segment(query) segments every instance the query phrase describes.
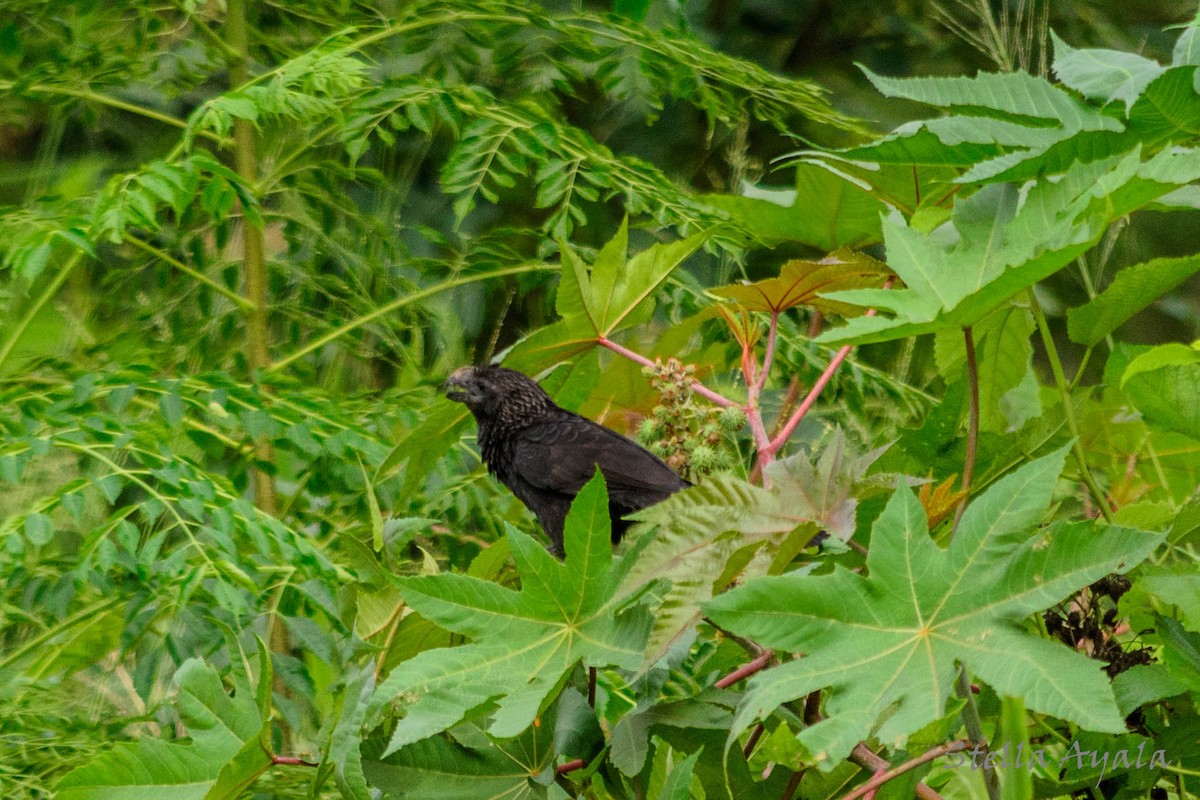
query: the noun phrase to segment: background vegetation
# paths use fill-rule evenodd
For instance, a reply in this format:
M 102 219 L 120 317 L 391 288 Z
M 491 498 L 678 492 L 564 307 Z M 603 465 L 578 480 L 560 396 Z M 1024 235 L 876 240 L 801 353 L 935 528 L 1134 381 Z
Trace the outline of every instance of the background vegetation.
M 1200 35 L 1193 3 L 709 2 L 518 3 L 8 2 L 0 19 L 0 377 L 0 788 L 4 797 L 566 797 L 833 797 L 878 791 L 894 797 L 1186 797 L 1200 782 L 1200 503 L 1200 235 Z M 530 516 L 479 465 L 466 412 L 436 392 L 453 367 L 494 359 L 538 376 L 561 404 L 639 437 L 700 485 L 643 514 L 646 525 L 609 558 L 601 483 L 581 494 L 569 525 L 565 565 L 548 558 Z M 954 762 L 1005 748 L 1045 752 L 1047 764 L 986 771 Z

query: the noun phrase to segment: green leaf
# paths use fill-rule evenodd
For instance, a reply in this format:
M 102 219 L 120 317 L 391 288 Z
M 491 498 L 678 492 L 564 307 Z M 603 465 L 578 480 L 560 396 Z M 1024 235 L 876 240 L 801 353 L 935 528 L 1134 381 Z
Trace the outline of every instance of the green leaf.
M 441 738 L 424 739 L 385 756 L 384 740 L 371 740 L 363 744 L 364 772 L 371 785 L 384 790 L 388 796 L 399 796 L 436 800 L 457 800 L 461 798 L 512 798 L 516 800 L 530 800 L 548 797 L 546 787 L 534 779 L 553 768 L 553 733 L 541 728 L 531 730 L 517 738 L 501 742 L 488 743 L 485 736 L 478 747 Z
M 26 539 L 32 544 L 38 546 L 45 546 L 52 540 L 54 532 L 54 525 L 51 517 L 44 513 L 36 512 L 28 514 L 25 518 L 23 528 Z
M 1185 367 L 1200 363 L 1200 345 L 1189 346 L 1177 343 L 1172 343 L 1155 347 L 1135 357 L 1124 370 L 1121 379 L 1121 387 L 1125 388 L 1130 380 L 1137 376 L 1171 367 Z
M 1159 617 L 1156 621 L 1155 628 L 1162 640 L 1163 646 L 1161 659 L 1170 677 L 1185 685 L 1194 692 L 1200 691 L 1200 633 L 1184 629 L 1178 621 L 1169 618 Z
M 657 796 L 659 800 L 688 800 L 692 798 L 692 783 L 695 766 L 703 751 L 701 747 L 685 758 L 680 759 L 678 754 L 665 743 L 660 743 L 655 752 L 655 763 L 651 779 L 658 777 L 661 771 L 667 771 L 661 782 L 661 788 Z
M 1175 258 L 1158 258 L 1123 269 L 1116 276 L 1111 285 L 1085 305 L 1067 310 L 1068 332 L 1072 341 L 1088 346 L 1096 345 L 1117 328 L 1155 300 L 1180 285 L 1200 269 L 1200 254 Z
M 1143 705 L 1180 694 L 1188 690 L 1187 685 L 1172 676 L 1162 664 L 1138 664 L 1117 675 L 1113 680 L 1113 688 L 1119 711 L 1123 715 L 1127 715 Z
M 89 764 L 71 771 L 58 784 L 55 796 L 61 800 L 113 800 L 117 798 L 149 798 L 169 796 L 173 800 L 205 800 L 211 787 L 215 784 L 220 765 L 207 760 L 188 747 L 144 737 L 133 744 L 121 743 Z
M 878 242 L 881 236 L 879 217 L 886 206 L 861 185 L 819 164 L 798 163 L 794 190 L 780 191 L 747 186 L 741 195 L 705 195 L 703 201 L 730 214 L 759 241 L 768 246 L 789 242 L 800 243 L 828 252 L 843 248 L 860 248 Z
M 766 469 L 769 490 L 726 475 L 716 475 L 632 516 L 653 525 L 629 556 L 634 562 L 620 591 L 626 597 L 655 582 L 668 581 L 647 645 L 647 664 L 656 662 L 670 647 L 691 633 L 701 614 L 700 606 L 735 575 L 729 574 L 731 564 L 745 565 L 733 558 L 738 553 L 745 555 L 763 546 L 772 550 L 794 531 L 801 528 L 802 546 L 822 529 L 845 541 L 854 533 L 858 496 L 876 480 L 865 473 L 883 450 L 861 455 L 847 453 L 843 436 L 839 430 L 819 456 L 802 453 L 774 462 Z
M 328 755 L 334 769 L 335 779 L 342 796 L 351 800 L 370 800 L 371 793 L 364 776 L 361 749 L 362 728 L 375 684 L 374 663 L 367 663 L 354 670 L 348 678 L 341 699 L 339 715 L 330 736 Z
M 564 535 L 565 561 L 559 562 L 525 534 L 510 528 L 507 536 L 523 586 L 519 592 L 473 577 L 450 574 L 400 580 L 405 599 L 418 613 L 447 629 L 476 640 L 470 645 L 427 651 L 398 666 L 377 690 L 371 706 L 376 713 L 394 702 L 403 712 L 384 755 L 448 728 L 480 712 L 489 703 L 497 705 L 488 732 L 497 737 L 513 737 L 530 726 L 576 663 L 637 668 L 649 626 L 649 616 L 642 607 L 619 609 L 614 596 L 624 565 L 613 561 L 606 491 L 601 477 L 596 476 L 579 492 L 568 515 Z
M 171 391 L 160 396 L 159 403 L 160 409 L 168 425 L 173 428 L 179 427 L 182 423 L 184 412 L 184 408 L 182 400 L 177 392 Z
M 596 333 L 590 322 L 577 318 L 569 318 L 539 329 L 517 343 L 503 357 L 503 365 L 528 374 L 536 374 L 591 350 L 596 347 Z
M 986 109 L 1005 115 L 1039 120 L 1074 130 L 1120 130 L 1120 123 L 1098 113 L 1047 80 L 1024 72 L 1000 73 L 980 73 L 976 77 L 888 78 L 876 74 L 860 65 L 869 80 L 884 96 L 911 100 L 939 107 L 959 110 Z
M 979 381 L 980 427 L 983 431 L 1002 432 L 1016 430 L 1028 419 L 1040 413 L 1040 403 L 1035 392 L 1026 399 L 1019 390 L 1025 380 L 1036 382 L 1032 366 L 1033 349 L 1030 340 L 1035 324 L 1030 310 L 1010 304 L 998 309 L 973 328 Z M 934 344 L 939 371 L 948 382 L 966 380 L 966 347 L 962 331 L 950 329 L 938 333 Z
M 436 401 L 426 412 L 422 421 L 414 428 L 386 455 L 376 473 L 376 483 L 402 463 L 406 463 L 402 493 L 408 494 L 418 491 L 428 478 L 431 467 L 461 437 L 461 431 L 470 415 L 470 411 L 460 404 L 441 399 Z
M 594 330 L 597 326 L 596 321 L 591 315 L 587 303 L 592 294 L 590 281 L 586 266 L 576 253 L 565 242 L 560 244 L 561 260 L 561 276 L 556 295 L 556 312 L 565 319 L 572 319 L 586 317 L 590 327 Z
M 375 488 L 360 456 L 356 452 L 356 458 L 363 481 L 365 495 L 367 500 L 372 534 L 372 548 L 377 554 L 384 549 L 384 524 Z
M 227 693 L 217 672 L 200 659 L 192 658 L 184 662 L 176 672 L 174 679 L 178 687 L 176 704 L 185 727 L 192 738 L 196 752 L 213 761 L 222 761 L 232 758 L 246 742 L 255 738 L 261 730 L 262 724 L 254 695 L 247 685 L 238 686 L 233 698 Z
M 1149 84 L 1166 70 L 1158 63 L 1133 53 L 1103 49 L 1074 49 L 1051 31 L 1054 50 L 1053 70 L 1062 83 L 1087 97 L 1105 104 L 1114 101 L 1124 102 L 1127 112 Z
M 179 714 L 194 742 L 188 746 L 145 737 L 131 744 L 119 744 L 87 765 L 69 772 L 58 785 L 57 797 L 73 800 L 109 800 L 113 798 L 149 798 L 166 796 L 188 800 L 234 800 L 272 764 L 264 742 L 267 733 L 271 671 L 266 649 L 259 641 L 260 667 L 258 691 L 251 687 L 245 670 L 236 661 L 231 675 L 235 690 L 233 697 L 227 693 L 217 672 L 198 659 L 188 659 L 176 672 Z
M 1137 149 L 1122 156 L 1089 163 L 1077 163 L 1055 181 L 1043 180 L 1022 194 L 1012 185 L 989 185 L 955 205 L 951 230 L 941 229 L 923 235 L 892 216 L 883 223 L 888 265 L 906 285 L 894 290 L 859 290 L 832 293 L 829 299 L 877 307 L 882 313 L 873 317 L 855 317 L 842 327 L 825 332 L 817 341 L 829 344 L 880 342 L 932 332 L 946 327 L 974 325 L 1014 295 L 1057 271 L 1093 246 L 1111 221 L 1200 176 L 1200 150 L 1167 150 L 1143 163 Z
M 1027 632 L 1022 620 L 1110 572 L 1130 568 L 1151 552 L 1164 537 L 1126 529 L 1082 523 L 1037 527 L 1048 507 L 1066 454 L 1066 448 L 1027 465 L 996 483 L 970 505 L 949 548 L 940 550 L 929 537 L 923 510 L 909 489 L 898 489 L 873 527 L 865 577 L 839 567 L 830 575 L 758 578 L 708 603 L 704 609 L 721 626 L 769 647 L 807 655 L 753 677 L 732 730 L 730 742 L 755 719 L 770 714 L 778 705 L 827 687 L 826 719 L 799 732 L 799 739 L 822 769 L 831 769 L 857 742 L 871 735 L 886 742 L 901 739 L 939 718 L 954 687 L 958 661 L 962 662 L 1003 696 L 1021 697 L 1033 711 L 1059 717 L 1088 729 L 1117 733 L 1125 729 L 1100 663 Z
M 655 245 L 639 253 L 622 265 L 615 257 L 607 256 L 608 245 L 601 253 L 593 269 L 591 278 L 593 294 L 590 305 L 599 324 L 598 334 L 608 336 L 623 328 L 642 323 L 648 320 L 654 308 L 653 294 L 666 280 L 672 272 L 709 237 L 701 232 L 675 242 Z
M 576 344 L 583 345 L 585 331 L 592 331 L 591 345 L 597 337 L 610 335 L 617 330 L 647 321 L 654 309 L 653 294 L 677 267 L 705 241 L 707 234 L 697 234 L 673 243 L 655 245 L 626 261 L 627 239 L 627 219 L 613 238 L 600 250 L 589 274 L 575 254 L 563 246 L 563 270 L 556 302 L 557 311 L 564 317 L 553 336 L 534 334 L 531 339 L 537 337 L 536 343 L 516 348 L 518 354 L 527 358 L 534 354 L 565 349 L 576 352 Z
M 1137 409 L 1151 423 L 1194 438 L 1200 437 L 1200 349 L 1175 343 L 1156 347 L 1134 359 L 1125 370 L 1121 379 L 1121 387 Z

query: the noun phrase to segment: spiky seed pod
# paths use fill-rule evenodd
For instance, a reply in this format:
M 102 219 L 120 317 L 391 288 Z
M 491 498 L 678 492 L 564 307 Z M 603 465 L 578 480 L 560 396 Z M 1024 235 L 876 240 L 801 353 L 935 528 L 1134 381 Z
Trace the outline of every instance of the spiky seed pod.
M 711 446 L 704 444 L 692 445 L 688 455 L 688 460 L 692 468 L 699 472 L 706 472 L 711 470 L 718 465 L 718 458 L 717 453 Z
M 644 418 L 641 422 L 638 428 L 637 435 L 638 440 L 644 444 L 652 442 L 658 438 L 661 432 L 661 426 L 654 418 Z
M 721 409 L 719 413 L 719 424 L 722 430 L 727 433 L 733 433 L 741 429 L 746 421 L 745 414 L 741 408 L 731 406 Z

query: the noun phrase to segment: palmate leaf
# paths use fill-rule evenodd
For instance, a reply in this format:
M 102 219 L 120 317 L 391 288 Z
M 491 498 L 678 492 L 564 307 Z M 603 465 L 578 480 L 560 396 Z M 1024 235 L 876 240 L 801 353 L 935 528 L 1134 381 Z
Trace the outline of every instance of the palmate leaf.
M 1128 569 L 1146 557 L 1164 537 L 1128 529 L 1078 523 L 1036 528 L 1048 508 L 1067 448 L 1028 464 L 1000 481 L 970 505 L 950 546 L 941 550 L 929 537 L 924 511 L 909 489 L 899 489 L 873 527 L 865 577 L 839 567 L 830 575 L 765 577 L 754 580 L 704 605 L 706 613 L 719 625 L 775 649 L 806 655 L 752 678 L 729 740 L 784 703 L 828 687 L 826 719 L 799 732 L 798 738 L 818 764 L 830 770 L 858 741 L 872 735 L 885 742 L 896 742 L 942 716 L 960 661 L 1003 696 L 1022 697 L 1029 708 L 1093 730 L 1117 733 L 1125 729 L 1100 663 L 1026 632 L 1021 621 L 1111 571 Z
M 590 269 L 568 245 L 562 244 L 562 272 L 556 298 L 556 310 L 563 319 L 533 333 L 510 349 L 503 359 L 504 365 L 527 373 L 536 373 L 581 354 L 596 346 L 598 339 L 649 320 L 655 308 L 654 294 L 674 270 L 706 240 L 707 234 L 697 234 L 678 241 L 655 245 L 627 259 L 628 223 L 626 218 L 616 234 L 600 251 Z
M 487 710 L 494 701 L 496 707 L 488 733 L 498 737 L 514 737 L 531 725 L 552 694 L 577 663 L 632 668 L 639 665 L 651 617 L 641 606 L 619 610 L 613 596 L 626 566 L 612 556 L 607 497 L 602 477 L 596 476 L 582 489 L 573 504 L 564 529 L 566 560 L 560 563 L 530 537 L 510 527 L 507 538 L 523 585 L 519 592 L 471 576 L 449 574 L 400 580 L 405 601 L 422 616 L 449 630 L 476 640 L 470 645 L 429 650 L 398 666 L 379 687 L 372 701 L 372 718 L 386 706 L 397 705 L 402 713 L 384 756 Z
M 1044 79 L 1024 73 L 980 74 L 975 77 L 889 78 L 864 70 L 871 83 L 885 96 L 912 100 L 956 112 L 947 116 L 906 124 L 878 143 L 842 151 L 841 155 L 852 160 L 920 165 L 956 165 L 968 171 L 959 178 L 965 183 L 997 178 L 1023 162 L 1038 161 L 1046 152 L 1065 143 L 1090 142 L 1098 136 L 1121 134 L 1125 126 Z M 1091 150 L 1088 161 L 1113 152 L 1101 153 Z M 1119 149 L 1123 151 L 1133 145 L 1127 142 Z M 1073 145 L 1075 152 L 1083 145 Z
M 1030 309 L 1007 303 L 974 326 L 973 335 L 978 364 L 979 388 L 980 430 L 998 432 L 1017 429 L 1029 418 L 1038 414 L 1040 405 L 1036 392 L 1024 393 L 1025 387 L 1037 386 L 1032 367 L 1032 347 L 1030 339 L 1035 324 Z M 938 333 L 935 339 L 935 354 L 940 374 L 949 382 L 966 379 L 966 345 L 961 329 L 946 329 Z
M 705 241 L 707 234 L 696 234 L 676 242 L 655 245 L 626 260 L 627 219 L 617 234 L 600 252 L 590 274 L 577 268 L 572 273 L 578 284 L 587 315 L 598 335 L 607 336 L 620 329 L 647 321 L 654 308 L 653 294 L 675 269 Z M 564 262 L 564 277 L 568 273 Z
M 842 248 L 864 247 L 880 240 L 880 212 L 886 209 L 884 203 L 870 193 L 869 188 L 859 181 L 828 168 L 824 163 L 800 163 L 796 165 L 795 188 L 790 190 L 767 189 L 751 185 L 744 187 L 741 195 L 705 195 L 704 201 L 730 214 L 753 236 L 765 245 L 774 246 L 784 242 L 799 242 L 826 252 Z M 912 177 L 907 175 L 906 189 L 912 186 Z
M 888 265 L 901 278 L 906 288 L 890 290 L 855 290 L 829 295 L 834 300 L 878 307 L 880 315 L 854 318 L 842 327 L 825 332 L 817 341 L 830 344 L 881 342 L 933 332 L 946 327 L 976 324 L 1014 294 L 1051 275 L 1094 245 L 1110 222 L 1200 177 L 1200 149 L 1165 151 L 1147 161 L 1141 161 L 1139 148 L 1121 156 L 1085 164 L 1077 163 L 1056 179 L 1039 181 L 1022 196 L 1015 185 L 989 185 L 955 205 L 952 223 L 925 235 L 893 217 L 883 221 Z
M 387 797 L 404 797 L 422 800 L 456 800 L 460 798 L 502 798 L 506 800 L 531 800 L 550 796 L 547 789 L 552 786 L 556 726 L 552 715 L 541 727 L 529 730 L 518 737 L 500 742 L 491 741 L 477 728 L 463 726 L 455 731 L 455 741 L 437 737 L 416 742 L 382 758 L 386 742 L 380 738 L 363 742 L 364 773 L 371 785 L 383 790 Z
M 846 316 L 862 313 L 866 309 L 820 297 L 821 293 L 882 286 L 885 279 L 890 273 L 886 265 L 867 255 L 846 250 L 839 250 L 819 260 L 792 259 L 784 263 L 779 276 L 747 284 L 738 284 L 712 289 L 711 294 L 732 299 L 748 310 L 777 313 L 800 305 L 810 305 L 821 310 Z

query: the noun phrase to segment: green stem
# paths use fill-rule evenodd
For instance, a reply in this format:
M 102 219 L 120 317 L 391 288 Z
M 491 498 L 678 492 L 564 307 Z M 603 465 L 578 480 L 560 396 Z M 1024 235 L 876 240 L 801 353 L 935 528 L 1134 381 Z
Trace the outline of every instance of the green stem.
M 240 58 L 240 53 L 236 50 L 200 19 L 187 11 L 185 3 L 177 2 L 178 8 L 191 24 L 195 28 L 229 60 L 235 60 Z
M 1046 318 L 1032 287 L 1027 290 L 1029 302 L 1044 345 L 1054 378 L 1061 397 L 1066 422 L 1073 437 L 1072 450 L 1083 480 L 1097 504 L 1106 521 L 1113 522 L 1113 514 L 1103 491 L 1097 483 L 1088 466 L 1069 388 Z
M 121 600 L 113 596 L 108 599 L 99 601 L 79 610 L 58 624 L 43 631 L 0 659 L 0 669 L 7 669 L 11 667 L 27 654 L 39 648 L 50 640 L 84 621 L 94 621 Z
M 987 749 L 987 743 L 982 726 L 982 721 L 971 688 L 965 665 L 960 665 L 957 683 L 957 693 L 965 702 L 962 712 L 962 718 L 971 742 L 977 746 Z M 1000 791 L 998 777 L 994 768 L 987 763 L 988 759 L 984 757 L 983 772 L 984 783 L 990 800 L 1000 800 Z
M 188 128 L 187 122 L 151 109 L 123 101 L 91 90 L 37 84 L 23 88 L 28 93 L 58 95 L 92 102 L 134 114 L 183 130 Z M 230 144 L 230 140 L 209 131 L 200 130 L 196 134 L 224 146 Z M 13 91 L 17 85 L 11 81 L 0 81 L 0 92 Z
M 270 366 L 267 318 L 267 289 L 268 281 L 262 230 L 243 218 L 242 229 L 245 298 L 250 305 L 245 309 L 246 327 L 247 362 L 252 377 Z M 237 56 L 230 59 L 230 79 L 235 87 L 249 82 L 249 51 L 246 0 L 227 0 L 226 32 L 230 49 Z M 235 118 L 233 127 L 235 151 L 235 171 L 248 187 L 257 183 L 258 169 L 254 126 L 249 119 Z M 273 479 L 267 470 L 255 468 L 253 472 L 256 503 L 261 510 L 272 516 L 277 516 L 278 504 Z M 273 446 L 266 438 L 261 438 L 256 444 L 256 459 L 263 464 L 271 464 L 274 460 Z
M 76 251 L 66 262 L 26 312 L 24 316 L 11 328 L 8 335 L 0 346 L 0 367 L 4 364 L 33 319 L 41 310 L 55 295 L 69 277 L 84 255 L 83 251 Z
M 169 264 L 178 270 L 196 279 L 233 302 L 244 312 L 254 308 L 254 304 L 250 301 L 160 249 L 135 237 L 127 236 L 124 241 Z
M 973 331 L 970 326 L 964 326 L 963 331 L 968 382 L 969 403 L 968 434 L 961 486 L 962 498 L 958 505 L 951 531 L 951 537 L 956 531 L 965 509 L 970 493 L 976 459 L 979 430 L 980 408 L 978 370 L 977 357 Z
M 401 297 L 340 326 L 266 368 L 266 372 L 276 372 L 354 330 L 410 304 L 423 300 L 447 290 L 481 281 L 504 276 L 531 272 L 552 270 L 557 268 L 547 264 L 538 263 L 525 265 L 453 279 Z

